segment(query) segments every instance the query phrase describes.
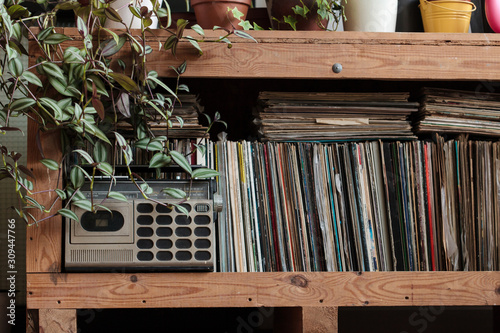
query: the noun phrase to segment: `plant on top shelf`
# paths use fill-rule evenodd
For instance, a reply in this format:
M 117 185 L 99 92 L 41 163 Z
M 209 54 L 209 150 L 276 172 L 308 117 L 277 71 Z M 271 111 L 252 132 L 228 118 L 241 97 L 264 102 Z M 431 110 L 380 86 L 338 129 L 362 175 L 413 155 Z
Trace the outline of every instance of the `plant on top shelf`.
M 288 27 L 294 30 L 337 30 L 338 26 L 342 18 L 343 12 L 343 7 L 340 0 L 291 0 L 287 1 L 273 0 L 267 0 L 268 11 L 271 18 L 273 29 L 286 29 Z M 331 26 L 327 25 L 331 21 Z
M 34 175 L 31 170 L 19 163 L 20 155 L 0 143 L 2 162 L 0 166 L 0 179 L 13 179 L 19 203 L 15 210 L 30 226 L 58 214 L 77 220 L 76 215 L 69 209 L 71 204 L 92 212 L 101 206 L 103 202 L 83 197 L 80 189 L 86 181 L 93 184 L 97 174 L 108 176 L 111 184 L 115 179 L 115 166 L 106 155 L 111 151 L 121 155 L 129 178 L 147 199 L 151 188 L 131 167 L 133 147 L 154 153 L 149 163 L 150 168 L 159 168 L 173 164 L 180 166 L 192 178 L 209 178 L 217 175 L 216 171 L 206 168 L 192 169 L 184 155 L 168 147 L 168 130 L 177 122 L 181 127 L 183 120 L 171 115 L 179 101 L 179 93 L 188 88 L 178 82 L 186 67 L 186 63 L 172 69 L 177 77 L 175 85 L 169 86 L 158 78 L 158 72 L 148 69 L 148 56 L 158 45 L 175 55 L 179 42 L 187 40 L 202 54 L 199 42 L 229 42 L 227 38 L 235 32 L 226 29 L 223 36 L 217 39 L 207 39 L 199 26 L 193 26 L 193 30 L 199 35 L 198 39 L 183 35 L 188 21 L 179 20 L 175 30 L 171 30 L 169 5 L 153 0 L 153 8 L 128 6 L 133 15 L 141 21 L 141 30 L 130 30 L 125 22 L 122 29 L 110 30 L 103 27 L 105 20 L 121 21 L 119 14 L 109 6 L 110 1 L 91 0 L 63 1 L 35 17 L 16 0 L 0 0 L 0 48 L 4 51 L 0 63 L 0 87 L 5 96 L 0 103 L 0 137 L 19 130 L 11 126 L 10 121 L 13 117 L 26 116 L 38 125 L 38 132 L 60 133 L 63 157 L 59 160 L 44 158 L 40 162 L 48 169 L 58 173 L 58 184 L 56 188 L 48 188 L 33 194 Z M 65 45 L 71 38 L 55 28 L 56 13 L 60 10 L 74 11 L 76 26 L 82 42 L 80 47 Z M 23 45 L 23 41 L 28 34 L 37 45 L 42 54 L 32 68 L 26 68 L 21 59 L 29 54 Z M 159 28 L 168 31 L 168 38 L 152 46 L 146 40 L 147 35 L 156 36 L 151 19 L 152 14 L 162 18 L 163 26 Z M 164 135 L 155 135 L 149 126 L 150 116 L 168 123 Z M 133 125 L 133 140 L 126 140 L 117 129 L 117 123 L 124 120 Z M 188 194 L 178 190 L 164 189 L 173 198 L 188 200 Z M 43 206 L 39 201 L 40 193 L 52 195 L 54 199 Z M 110 190 L 106 198 L 126 200 L 123 194 Z M 118 52 L 128 47 L 127 59 L 120 59 Z M 218 115 L 210 121 L 210 125 L 221 121 Z M 237 36 L 251 38 L 248 34 L 238 31 Z M 205 146 L 197 145 L 196 150 L 205 151 Z M 37 1 L 48 8 L 49 2 Z M 41 142 L 37 142 L 39 149 L 43 150 Z M 70 179 L 64 184 L 64 175 Z M 32 215 L 33 209 L 41 212 Z

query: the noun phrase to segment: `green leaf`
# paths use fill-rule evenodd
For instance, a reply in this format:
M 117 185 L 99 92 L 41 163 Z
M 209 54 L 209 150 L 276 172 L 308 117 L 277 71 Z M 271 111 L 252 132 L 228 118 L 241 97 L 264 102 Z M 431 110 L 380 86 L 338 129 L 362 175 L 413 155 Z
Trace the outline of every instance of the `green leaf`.
M 284 17 L 284 22 L 289 24 L 293 29 L 294 30 L 296 31 L 296 27 L 297 21 L 292 15 L 287 15 L 289 16 Z
M 42 41 L 45 42 L 43 43 L 50 45 L 56 45 L 68 40 L 72 40 L 72 38 L 63 34 L 57 33 L 55 33 L 50 35 Z
M 184 170 L 191 175 L 192 174 L 192 170 L 191 166 L 184 156 L 180 153 L 176 151 L 170 151 L 170 154 L 175 163 L 176 163 Z
M 13 111 L 20 111 L 25 110 L 30 107 L 34 105 L 35 105 L 36 101 L 34 99 L 27 97 L 23 97 L 25 98 L 20 98 L 16 100 L 13 101 L 10 105 L 10 109 Z
M 98 138 L 103 141 L 109 144 L 111 144 L 111 143 L 104 132 L 101 131 L 98 127 L 86 120 L 82 120 L 82 121 L 86 126 L 88 131 L 90 132 Z
M 164 83 L 160 80 L 153 76 L 150 75 L 146 78 L 154 82 L 163 88 L 167 91 L 173 96 L 177 99 L 178 99 L 177 95 Z
M 216 177 L 220 176 L 219 172 L 216 171 L 212 169 L 204 168 L 198 168 L 200 169 L 195 169 L 192 173 L 192 178 L 205 179 L 209 178 Z
M 234 32 L 236 36 L 247 39 L 251 40 L 257 43 L 257 40 L 252 37 L 251 35 L 246 32 L 239 30 L 235 30 Z
M 8 13 L 12 19 L 18 19 L 23 17 L 27 17 L 29 14 L 28 10 L 24 7 L 20 5 L 16 4 L 11 6 L 8 9 Z M 3 6 L 3 1 L 2 4 Z
M 60 189 L 55 189 L 56 194 L 58 195 L 61 200 L 66 200 L 67 198 L 66 192 Z
M 105 14 L 106 18 L 116 22 L 122 22 L 122 19 L 118 12 L 113 8 L 111 7 L 106 7 L 105 10 Z
M 163 143 L 157 140 L 152 140 L 149 138 L 145 138 L 140 140 L 139 140 L 135 143 L 135 147 L 149 151 L 162 151 L 163 149 Z
M 84 37 L 88 36 L 88 30 L 87 26 L 85 22 L 82 18 L 81 16 L 77 16 L 77 28 L 81 36 Z
M 197 149 L 202 156 L 204 156 L 206 153 L 206 149 L 207 149 L 205 145 L 201 145 L 195 144 L 196 149 Z
M 124 74 L 113 72 L 112 72 L 108 75 L 112 78 L 126 90 L 130 92 L 138 92 L 140 91 L 135 81 L 134 82 L 131 78 Z
M 34 73 L 30 71 L 24 71 L 22 75 L 30 84 L 33 84 L 40 87 L 43 87 L 42 81 Z
M 50 170 L 57 171 L 59 170 L 59 164 L 55 161 L 51 159 L 43 159 L 39 161 Z
M 241 21 L 241 20 L 244 15 L 241 11 L 239 11 L 237 7 L 235 7 L 231 10 L 229 10 L 233 13 L 232 14 L 236 19 Z
M 80 7 L 80 3 L 77 1 L 73 1 L 69 0 L 71 1 L 58 2 L 55 8 L 62 10 L 74 10 L 79 8 Z
M 25 198 L 33 207 L 37 208 L 41 211 L 42 211 L 46 208 L 44 206 L 39 203 L 34 199 L 32 197 L 26 196 Z
M 24 70 L 24 67 L 21 60 L 18 58 L 16 57 L 14 58 L 8 62 L 9 66 L 9 70 L 12 72 L 13 76 L 18 77 L 22 75 Z
M 39 41 L 43 41 L 46 38 L 52 33 L 53 29 L 53 27 L 48 27 L 41 31 L 37 36 L 37 37 Z
M 110 191 L 108 194 L 108 198 L 115 199 L 121 201 L 128 202 L 128 199 L 121 193 L 114 191 Z
M 153 189 L 146 183 L 144 183 L 140 185 L 140 187 L 142 191 L 143 192 L 147 195 L 151 194 L 152 192 L 153 194 Z
M 49 83 L 61 94 L 65 96 L 77 98 L 79 97 L 79 91 L 74 92 L 76 91 L 71 90 L 67 83 L 59 80 L 58 78 L 52 77 L 48 77 Z
M 113 168 L 109 163 L 105 162 L 101 162 L 97 165 L 97 169 L 104 173 L 105 174 L 111 176 L 113 175 Z
M 128 146 L 127 142 L 123 136 L 117 132 L 114 132 L 116 138 L 119 146 L 123 149 Z
M 101 78 L 96 75 L 92 74 L 91 74 L 87 76 L 88 83 L 89 82 L 93 82 L 95 85 L 98 93 L 107 97 L 109 97 L 109 94 L 104 83 Z
M 167 21 L 164 26 L 163 23 L 162 24 L 162 26 L 167 28 L 171 26 L 172 22 L 171 19 L 172 15 L 171 14 L 170 7 L 168 6 L 168 2 L 165 2 L 166 6 L 165 8 L 158 8 L 157 12 L 157 16 L 160 18 L 165 17 L 167 18 Z M 163 20 L 160 20 L 161 23 Z
M 83 63 L 85 62 L 84 58 L 80 55 L 80 51 L 75 47 L 67 47 L 64 51 L 64 62 L 69 63 Z
M 6 49 L 8 57 L 8 61 L 9 61 L 15 58 L 19 57 L 19 55 L 17 51 L 13 48 L 12 49 L 8 43 L 5 47 L 6 47 Z
M 158 168 L 167 166 L 171 164 L 172 160 L 172 158 L 165 154 L 161 152 L 158 152 L 152 157 L 149 165 L 149 168 Z
M 54 77 L 58 79 L 63 82 L 66 82 L 66 78 L 61 68 L 57 65 L 51 62 L 45 62 L 41 64 L 41 66 L 46 74 L 47 75 Z
M 140 19 L 141 17 L 141 15 L 137 8 L 138 7 L 132 6 L 129 7 L 129 8 L 132 14 L 138 18 Z
M 69 209 L 63 209 L 65 208 L 58 210 L 58 213 L 62 216 L 67 218 L 72 219 L 78 222 L 79 220 L 78 216 L 72 211 Z
M 200 57 L 203 53 L 203 52 L 198 42 L 193 38 L 189 36 L 186 36 L 186 38 L 192 45 L 193 46 L 194 46 L 199 52 Z
M 93 151 L 94 160 L 99 163 L 107 161 L 108 154 L 107 152 L 107 148 L 103 142 L 102 141 L 98 141 L 95 145 Z
M 164 49 L 167 50 L 171 49 L 173 51 L 171 51 L 174 56 L 176 55 L 176 50 L 179 40 L 177 36 L 175 35 L 171 35 L 166 41 L 164 45 Z
M 203 28 L 200 25 L 196 24 L 195 24 L 191 26 L 191 29 L 195 31 L 197 33 L 202 36 L 206 36 L 205 35 Z
M 252 24 L 247 20 L 243 21 L 241 21 L 237 24 L 242 27 L 243 27 L 244 30 L 249 30 L 253 28 Z
M 58 105 L 56 101 L 50 98 L 46 97 L 41 97 L 39 100 L 42 105 L 51 109 L 54 111 L 54 115 L 56 119 L 59 119 L 63 117 L 63 112 Z
M 183 118 L 179 116 L 175 116 L 179 123 L 181 128 L 183 127 L 184 123 L 184 122 Z
M 86 199 L 84 200 L 73 200 L 72 203 L 73 205 L 78 207 L 84 210 L 88 211 L 92 211 L 92 203 L 90 202 L 91 201 Z
M 70 175 L 70 179 L 72 184 L 74 188 L 79 188 L 84 185 L 85 179 L 84 174 L 82 170 L 81 169 L 77 167 L 73 167 L 71 170 Z
M 177 199 L 183 199 L 187 197 L 187 194 L 183 191 L 179 189 L 175 188 L 165 188 L 161 190 L 163 191 L 162 192 L 171 197 Z
M 189 215 L 189 213 L 185 207 L 181 205 L 176 204 L 172 204 L 177 210 L 185 215 Z
M 92 164 L 95 162 L 88 152 L 85 151 L 80 149 L 76 149 L 72 151 L 75 153 L 77 153 L 84 158 L 87 162 L 87 163 Z
M 121 50 L 126 41 L 126 36 L 122 35 L 118 37 L 118 40 L 114 39 L 110 39 L 103 42 L 100 46 L 102 51 L 102 55 L 105 57 L 109 57 L 115 54 Z

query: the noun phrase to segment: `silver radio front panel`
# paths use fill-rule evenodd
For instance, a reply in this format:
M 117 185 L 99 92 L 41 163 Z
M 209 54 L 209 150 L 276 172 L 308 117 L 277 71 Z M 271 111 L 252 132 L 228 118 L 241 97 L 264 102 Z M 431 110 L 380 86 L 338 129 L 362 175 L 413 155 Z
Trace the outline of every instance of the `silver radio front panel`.
M 213 270 L 215 261 L 214 226 L 214 213 L 213 200 L 198 198 L 183 202 L 179 200 L 158 200 L 132 199 L 127 202 L 107 200 L 103 203 L 107 207 L 94 213 L 83 210 L 77 207 L 72 208 L 81 221 L 66 220 L 65 267 L 69 270 L 110 270 L 127 269 L 138 270 L 145 269 L 188 270 Z M 167 202 L 181 205 L 190 213 L 186 215 L 174 207 L 164 206 Z

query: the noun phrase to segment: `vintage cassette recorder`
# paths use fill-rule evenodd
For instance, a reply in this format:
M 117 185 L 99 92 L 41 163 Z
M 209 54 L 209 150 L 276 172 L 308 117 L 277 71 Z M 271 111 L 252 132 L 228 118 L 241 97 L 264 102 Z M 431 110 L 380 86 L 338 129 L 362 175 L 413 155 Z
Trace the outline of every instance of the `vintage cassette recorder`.
M 102 209 L 95 212 L 89 212 L 76 207 L 71 207 L 81 221 L 66 219 L 65 244 L 65 266 L 67 270 L 79 271 L 148 270 L 201 270 L 210 271 L 214 269 L 215 259 L 215 223 L 216 213 L 221 207 L 221 203 L 211 191 L 210 181 L 195 181 L 190 188 L 189 181 L 173 181 L 147 182 L 154 191 L 149 197 L 154 200 L 146 200 L 132 183 L 123 181 L 113 186 L 113 191 L 118 191 L 126 196 L 130 201 L 104 200 L 104 206 L 108 209 Z M 178 200 L 168 198 L 161 190 L 166 187 L 177 188 L 191 193 L 189 200 L 182 203 Z M 105 181 L 94 183 L 93 190 L 94 200 L 104 199 L 107 194 L 110 183 Z M 179 203 L 188 210 L 188 216 L 175 208 L 171 209 L 160 203 Z M 90 199 L 90 189 L 83 187 L 81 192 Z

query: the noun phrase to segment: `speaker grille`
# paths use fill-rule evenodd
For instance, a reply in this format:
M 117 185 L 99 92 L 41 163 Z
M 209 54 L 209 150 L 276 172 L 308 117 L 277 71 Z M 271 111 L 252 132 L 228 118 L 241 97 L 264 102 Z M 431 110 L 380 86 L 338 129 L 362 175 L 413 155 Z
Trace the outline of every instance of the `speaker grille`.
M 117 262 L 133 262 L 133 250 L 121 250 L 101 249 L 81 250 L 71 250 L 70 255 L 72 262 L 79 263 L 103 263 L 110 262 L 108 263 Z
M 134 260 L 144 263 L 157 261 L 164 262 L 169 262 L 171 266 L 187 267 L 192 266 L 197 267 L 213 263 L 213 217 L 210 204 L 205 200 L 193 200 L 189 202 L 179 204 L 187 211 L 187 216 L 179 207 L 172 208 L 156 203 L 136 202 L 135 209 L 136 228 L 135 232 L 136 242 L 139 249 Z

